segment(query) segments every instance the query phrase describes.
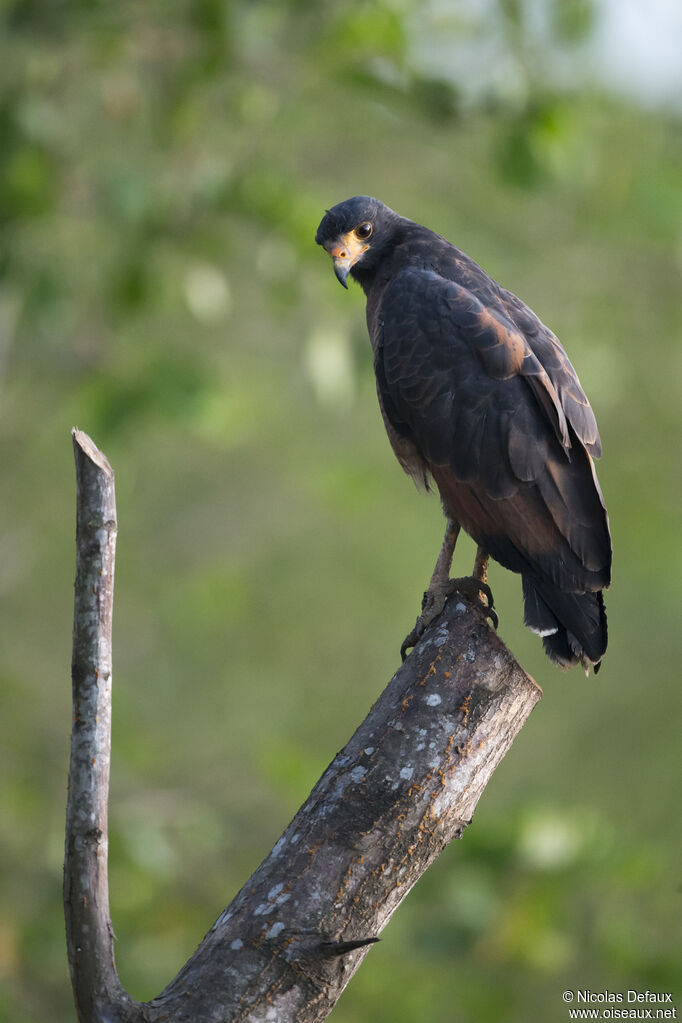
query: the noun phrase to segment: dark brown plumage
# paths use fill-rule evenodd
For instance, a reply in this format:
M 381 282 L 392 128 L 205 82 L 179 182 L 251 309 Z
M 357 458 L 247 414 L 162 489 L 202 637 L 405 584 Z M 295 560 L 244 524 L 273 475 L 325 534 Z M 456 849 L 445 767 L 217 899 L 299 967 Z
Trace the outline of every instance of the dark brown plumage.
M 595 417 L 576 374 L 558 340 L 524 303 L 493 281 L 473 260 L 439 235 L 400 216 L 374 198 L 357 196 L 327 211 L 315 238 L 333 256 L 337 277 L 345 286 L 348 273 L 362 285 L 367 298 L 367 322 L 373 350 L 379 401 L 389 438 L 401 465 L 420 485 L 435 480 L 447 516 L 466 530 L 486 554 L 522 576 L 526 624 L 542 636 L 547 655 L 563 667 L 579 662 L 598 666 L 608 641 L 602 591 L 610 583 L 611 545 L 606 510 L 592 460 L 602 453 Z

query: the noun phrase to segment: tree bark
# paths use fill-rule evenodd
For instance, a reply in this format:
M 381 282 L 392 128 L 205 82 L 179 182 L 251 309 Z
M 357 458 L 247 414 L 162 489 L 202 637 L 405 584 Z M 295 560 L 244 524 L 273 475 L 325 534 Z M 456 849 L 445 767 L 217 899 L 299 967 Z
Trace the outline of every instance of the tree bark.
M 118 980 L 113 951 L 113 934 L 109 911 L 108 878 L 108 801 L 111 734 L 111 626 L 113 606 L 114 565 L 117 528 L 113 471 L 108 461 L 85 433 L 72 431 L 77 481 L 76 568 L 72 664 L 73 714 L 66 822 L 65 864 L 63 888 L 69 968 L 79 1020 L 123 1020 L 130 1000 Z
M 95 669 L 92 646 L 74 677 L 74 702 L 77 695 L 76 675 L 99 694 L 86 702 L 80 690 L 74 737 L 79 751 L 72 755 L 69 807 L 80 793 L 98 792 L 96 801 L 78 797 L 80 810 L 67 816 L 66 904 L 70 959 L 80 1021 L 133 1020 L 197 1023 L 318 1021 L 326 1018 L 373 942 L 417 880 L 450 841 L 461 836 L 490 777 L 540 697 L 542 691 L 520 667 L 479 612 L 455 596 L 395 675 L 343 750 L 334 759 L 273 849 L 214 925 L 190 960 L 163 992 L 149 1003 L 136 1003 L 120 988 L 113 961 L 106 886 L 106 801 L 110 702 L 109 640 L 99 640 L 101 664 Z M 112 559 L 104 579 L 113 581 L 113 541 L 92 510 L 81 510 L 78 517 L 109 543 L 90 550 L 96 561 L 106 546 Z M 75 628 L 74 639 L 87 631 L 96 611 L 85 599 L 79 604 L 77 583 L 76 609 L 85 614 L 85 627 Z M 100 568 L 80 568 L 86 595 Z M 105 458 L 91 456 L 94 465 L 87 472 L 111 473 Z M 87 437 L 74 435 L 82 454 L 76 458 L 89 459 Z M 93 489 L 79 485 L 79 502 L 87 500 Z M 106 632 L 111 619 L 99 612 L 98 626 Z M 86 890 L 79 886 L 83 866 L 90 881 Z M 113 506 L 100 518 L 114 523 Z M 68 851 L 82 844 L 81 860 Z

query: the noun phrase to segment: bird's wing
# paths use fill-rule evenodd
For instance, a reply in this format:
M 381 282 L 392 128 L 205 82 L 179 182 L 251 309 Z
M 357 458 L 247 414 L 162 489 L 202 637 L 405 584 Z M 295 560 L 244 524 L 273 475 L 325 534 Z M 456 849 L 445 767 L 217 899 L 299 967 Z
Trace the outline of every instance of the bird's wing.
M 386 288 L 381 303 L 375 365 L 384 412 L 394 429 L 411 438 L 428 464 L 444 499 L 458 512 L 462 525 L 502 563 L 520 572 L 532 567 L 568 587 L 605 585 L 610 552 L 605 514 L 591 462 L 574 421 L 574 408 L 561 399 L 574 387 L 583 393 L 566 357 L 555 383 L 521 331 L 497 303 L 485 304 L 471 291 L 428 270 L 410 267 L 397 274 Z
M 557 394 L 566 417 L 578 437 L 593 458 L 601 457 L 601 443 L 595 416 L 574 369 L 556 336 L 547 328 L 530 308 L 512 293 L 500 288 L 498 295 L 506 316 L 524 336 L 530 349 L 545 371 Z

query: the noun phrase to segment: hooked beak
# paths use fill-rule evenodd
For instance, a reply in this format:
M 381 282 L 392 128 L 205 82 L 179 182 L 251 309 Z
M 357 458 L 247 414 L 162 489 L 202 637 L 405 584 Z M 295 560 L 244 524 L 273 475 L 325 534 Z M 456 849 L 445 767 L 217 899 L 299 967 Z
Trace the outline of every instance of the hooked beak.
M 344 288 L 348 289 L 347 278 L 351 269 L 369 247 L 358 239 L 352 231 L 341 236 L 328 250 L 333 262 L 335 275 Z
M 347 279 L 350 269 L 350 262 L 346 260 L 334 258 L 334 272 L 337 279 L 345 289 L 348 289 Z

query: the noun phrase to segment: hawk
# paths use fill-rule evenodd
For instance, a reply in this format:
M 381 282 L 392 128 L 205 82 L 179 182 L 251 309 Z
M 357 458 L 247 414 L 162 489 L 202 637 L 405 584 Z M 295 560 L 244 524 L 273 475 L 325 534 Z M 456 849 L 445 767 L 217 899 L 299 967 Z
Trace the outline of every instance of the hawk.
M 522 576 L 525 624 L 542 638 L 546 653 L 557 665 L 598 669 L 607 645 L 607 626 L 602 590 L 609 586 L 612 552 L 607 512 L 592 460 L 602 453 L 595 417 L 576 373 L 558 339 L 520 299 L 496 283 L 477 263 L 440 235 L 400 215 L 373 197 L 357 196 L 328 209 L 315 237 L 332 258 L 336 277 L 346 289 L 349 275 L 363 287 L 381 412 L 392 448 L 402 468 L 421 489 L 436 484 L 447 520 L 445 536 L 416 626 L 403 642 L 402 655 L 417 642 L 454 590 L 474 598 L 497 625 L 492 595 L 486 581 L 489 557 Z M 463 528 L 479 545 L 472 577 L 448 578 L 459 528 Z

